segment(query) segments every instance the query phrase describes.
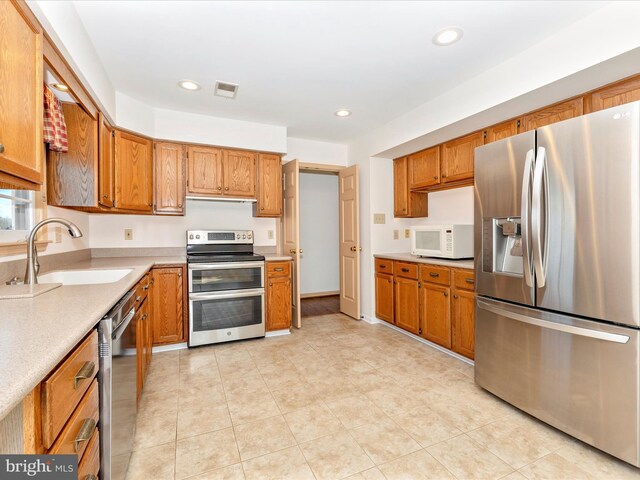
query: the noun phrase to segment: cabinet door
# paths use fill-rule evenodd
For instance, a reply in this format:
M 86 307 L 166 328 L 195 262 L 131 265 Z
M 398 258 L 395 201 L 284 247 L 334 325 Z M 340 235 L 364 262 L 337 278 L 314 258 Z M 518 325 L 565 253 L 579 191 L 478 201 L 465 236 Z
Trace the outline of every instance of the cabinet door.
M 409 189 L 418 189 L 440 184 L 440 147 L 437 146 L 432 148 L 413 154 L 408 157 L 409 185 Z
M 395 311 L 395 323 L 397 326 L 415 334 L 419 334 L 419 289 L 417 280 L 412 280 L 399 277 L 395 277 L 395 289 L 394 293 Z
M 474 310 L 475 298 L 473 292 L 459 290 L 455 290 L 453 297 L 453 350 L 458 353 L 472 359 L 474 358 L 474 345 L 475 341 L 474 334 Z
M 42 60 L 43 37 L 41 28 L 26 6 L 4 0 L 0 5 L 0 172 L 36 184 L 43 184 L 43 162 L 42 158 L 43 146 L 42 121 L 43 117 L 43 85 Z M 2 180 L 8 179 L 2 175 Z
M 406 157 L 393 160 L 394 172 L 394 217 L 405 217 L 409 215 L 409 204 L 408 198 L 409 190 L 407 181 L 408 177 L 408 158 Z
M 254 216 L 261 217 L 280 217 L 282 213 L 282 172 L 281 159 L 279 155 L 258 153 L 257 170 L 257 202 L 254 206 Z
M 158 143 L 154 145 L 154 162 L 155 166 L 154 187 L 154 212 L 161 214 L 184 215 L 185 190 L 184 167 L 184 145 L 169 143 Z
M 489 127 L 486 131 L 484 142 L 486 144 L 506 138 L 513 136 L 518 134 L 519 127 L 521 124 L 521 119 L 514 119 Z
M 188 176 L 187 189 L 189 194 L 212 196 L 222 195 L 222 150 L 216 148 L 188 146 Z
M 442 147 L 441 183 L 450 183 L 473 179 L 474 169 L 474 149 L 484 144 L 484 137 L 483 132 L 478 132 L 444 143 Z
M 590 95 L 590 111 L 593 112 L 640 100 L 640 76 L 635 76 L 624 80 L 604 87 L 594 92 Z
M 451 348 L 451 318 L 450 289 L 451 288 L 427 283 L 423 283 L 421 287 L 420 310 L 422 336 L 428 340 L 438 344 L 449 349 Z
M 377 318 L 384 320 L 390 323 L 394 323 L 393 306 L 393 276 L 385 274 L 377 273 L 375 278 L 376 310 L 375 314 Z
M 153 336 L 153 345 L 163 345 L 184 342 L 183 293 L 183 267 L 172 267 L 170 268 L 154 268 L 152 272 L 153 289 L 152 302 L 153 300 L 152 317 L 153 324 L 151 328 Z
M 240 197 L 255 198 L 256 168 L 256 154 L 252 152 L 228 150 L 223 150 L 223 171 L 224 195 L 235 197 Z
M 290 328 L 291 322 L 291 277 L 269 277 L 266 291 L 267 295 L 267 314 L 266 331 L 282 330 Z
M 115 132 L 112 126 L 106 119 L 102 113 L 99 113 L 99 135 L 98 144 L 99 148 L 98 159 L 98 203 L 106 207 L 114 207 L 115 194 L 114 190 L 115 184 L 114 180 L 115 174 L 114 169 L 115 163 L 114 152 L 115 148 L 114 143 Z
M 554 123 L 576 117 L 583 114 L 583 99 L 580 97 L 553 105 L 523 116 L 520 132 L 529 131 Z
M 152 212 L 152 195 L 153 165 L 152 144 L 151 140 L 122 131 L 116 130 L 115 135 L 115 205 L 116 209 Z

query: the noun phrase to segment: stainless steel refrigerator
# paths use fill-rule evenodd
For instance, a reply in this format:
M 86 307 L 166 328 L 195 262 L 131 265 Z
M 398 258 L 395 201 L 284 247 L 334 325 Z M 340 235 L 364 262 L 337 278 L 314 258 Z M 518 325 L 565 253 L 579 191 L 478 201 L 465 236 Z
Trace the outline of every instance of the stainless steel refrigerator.
M 536 417 L 637 467 L 640 461 L 640 101 L 556 123 L 475 149 L 475 250 L 476 300 L 475 379 L 480 386 Z

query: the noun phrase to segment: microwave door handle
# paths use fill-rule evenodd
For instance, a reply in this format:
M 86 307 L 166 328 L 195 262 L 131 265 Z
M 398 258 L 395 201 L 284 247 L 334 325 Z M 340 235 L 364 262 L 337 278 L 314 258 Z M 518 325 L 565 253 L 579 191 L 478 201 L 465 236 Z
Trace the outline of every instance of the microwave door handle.
M 534 161 L 534 150 L 530 149 L 526 155 L 522 186 L 521 211 L 521 220 L 522 232 L 521 239 L 523 250 L 523 268 L 526 285 L 530 287 L 533 286 L 532 264 L 529 237 L 530 237 L 531 207 L 530 203 Z

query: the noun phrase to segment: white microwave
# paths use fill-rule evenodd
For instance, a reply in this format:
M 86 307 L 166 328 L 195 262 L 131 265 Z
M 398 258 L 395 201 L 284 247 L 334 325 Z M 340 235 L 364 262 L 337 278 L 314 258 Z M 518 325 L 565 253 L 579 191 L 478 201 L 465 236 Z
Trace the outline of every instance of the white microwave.
M 473 258 L 473 242 L 474 230 L 473 225 L 422 225 L 412 227 L 410 232 L 411 246 L 411 254 L 424 257 L 436 257 L 454 259 Z

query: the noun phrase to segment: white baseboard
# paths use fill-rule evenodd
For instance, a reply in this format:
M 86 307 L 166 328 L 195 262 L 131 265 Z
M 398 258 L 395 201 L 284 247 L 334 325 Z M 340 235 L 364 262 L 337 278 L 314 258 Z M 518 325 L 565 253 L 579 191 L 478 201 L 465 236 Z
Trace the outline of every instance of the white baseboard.
M 387 323 L 380 320 L 375 317 L 370 317 L 362 314 L 361 319 L 370 324 Z
M 309 298 L 316 298 L 328 296 L 332 296 L 339 295 L 341 291 L 337 290 L 335 291 L 328 291 L 322 292 L 308 293 L 300 294 L 300 298 L 302 299 Z
M 373 324 L 377 323 L 385 325 L 385 326 L 405 335 L 442 352 L 466 363 L 473 366 L 475 362 L 467 358 L 443 347 L 439 345 L 429 341 L 421 337 L 406 331 L 394 325 L 382 320 L 378 319 L 375 316 L 371 321 L 367 320 L 368 322 Z
M 283 330 L 278 330 L 274 331 L 266 332 L 265 336 L 266 338 L 273 337 L 282 336 L 291 334 L 290 329 L 281 329 Z
M 174 344 L 161 346 L 154 346 L 152 349 L 152 353 L 159 353 L 164 352 L 184 349 L 188 348 L 188 344 L 185 342 L 181 343 Z

